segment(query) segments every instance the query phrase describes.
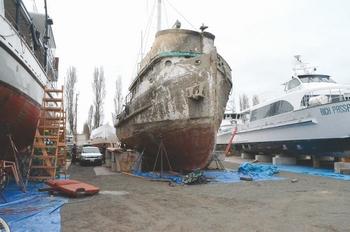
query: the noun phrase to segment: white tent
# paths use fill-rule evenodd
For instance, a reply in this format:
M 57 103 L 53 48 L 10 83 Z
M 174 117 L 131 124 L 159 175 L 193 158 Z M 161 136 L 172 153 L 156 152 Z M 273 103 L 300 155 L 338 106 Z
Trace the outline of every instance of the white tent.
M 91 131 L 90 140 L 89 144 L 111 143 L 118 143 L 118 139 L 115 133 L 115 128 L 107 124 L 104 125 L 99 127 Z

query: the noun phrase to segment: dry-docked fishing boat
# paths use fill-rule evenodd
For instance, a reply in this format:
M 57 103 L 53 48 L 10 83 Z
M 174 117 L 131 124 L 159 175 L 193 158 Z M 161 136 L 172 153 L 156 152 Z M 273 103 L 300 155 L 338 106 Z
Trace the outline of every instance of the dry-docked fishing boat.
M 216 134 L 221 122 L 232 85 L 230 67 L 218 53 L 214 45 L 214 35 L 210 33 L 175 28 L 159 31 L 156 35 L 152 48 L 141 63 L 141 67 L 136 78 L 129 88 L 130 92 L 126 99 L 125 109 L 117 118 L 116 129 L 118 138 L 129 148 L 134 148 L 141 152 L 144 151 L 143 168 L 152 167 L 155 161 L 161 140 L 165 146 L 172 168 L 176 170 L 191 170 L 205 167 L 210 159 L 215 144 Z
M 11 135 L 15 144 L 20 150 L 32 144 L 36 127 L 40 112 L 40 108 L 44 93 L 44 86 L 51 81 L 57 80 L 57 67 L 58 61 L 53 55 L 53 50 L 55 47 L 55 43 L 51 28 L 52 21 L 47 15 L 30 13 L 26 9 L 21 0 L 4 0 L 0 2 L 0 159 L 4 159 L 9 147 L 9 139 L 6 135 Z

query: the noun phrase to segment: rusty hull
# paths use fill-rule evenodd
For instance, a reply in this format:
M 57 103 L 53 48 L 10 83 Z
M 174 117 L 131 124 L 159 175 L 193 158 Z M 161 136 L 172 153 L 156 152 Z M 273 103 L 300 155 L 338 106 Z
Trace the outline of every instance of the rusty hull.
M 221 122 L 232 85 L 231 78 L 231 69 L 221 56 L 217 54 L 214 44 L 214 36 L 209 33 L 201 33 L 193 31 L 178 29 L 159 31 L 151 50 L 141 66 L 140 72 L 130 88 L 130 94 L 127 99 L 125 110 L 117 118 L 116 130 L 119 140 L 128 147 L 144 153 L 145 167 L 153 167 L 154 161 L 157 154 L 161 137 L 167 151 L 173 170 L 182 171 L 188 171 L 198 168 L 204 168 L 211 157 L 215 142 L 217 131 Z

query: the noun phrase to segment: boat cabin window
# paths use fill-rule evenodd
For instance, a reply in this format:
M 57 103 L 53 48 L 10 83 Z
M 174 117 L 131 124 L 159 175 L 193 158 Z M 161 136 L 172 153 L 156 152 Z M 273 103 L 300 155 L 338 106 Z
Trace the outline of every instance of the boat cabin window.
M 323 95 L 317 94 L 308 94 L 304 95 L 301 101 L 301 106 L 304 107 L 319 105 L 331 103 L 335 103 L 340 102 L 346 100 L 346 98 L 344 95 L 340 94 L 321 94 Z
M 301 84 L 299 80 L 297 78 L 293 78 L 291 81 L 287 82 L 286 86 L 286 90 L 289 90 L 295 88 Z
M 232 113 L 225 113 L 224 116 L 223 120 L 224 119 L 240 119 L 241 117 L 241 115 L 240 114 Z
M 293 111 L 294 108 L 293 107 L 290 103 L 284 100 L 280 100 L 280 101 L 275 102 L 257 109 L 251 111 L 250 121 L 253 121 L 262 119 L 273 116 L 288 112 Z
M 325 75 L 298 75 L 299 79 L 304 83 L 321 83 L 319 82 L 328 83 L 336 83 L 329 77 L 331 76 Z

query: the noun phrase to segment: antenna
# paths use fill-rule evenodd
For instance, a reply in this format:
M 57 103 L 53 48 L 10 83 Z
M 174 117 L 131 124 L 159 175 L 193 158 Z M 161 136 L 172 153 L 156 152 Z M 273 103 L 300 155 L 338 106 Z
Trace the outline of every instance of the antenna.
M 162 18 L 161 5 L 162 1 L 160 0 L 158 0 L 158 14 L 157 27 L 157 31 L 160 31 L 161 29 L 161 19 L 162 21 L 161 16 Z
M 294 76 L 297 77 L 299 75 L 307 74 L 311 74 L 315 72 L 318 69 L 314 66 L 311 66 L 307 63 L 303 62 L 301 59 L 301 55 L 296 55 L 293 57 L 297 60 L 296 61 L 294 65 L 293 72 L 294 70 Z
M 295 58 L 297 62 L 302 63 L 301 59 L 301 55 L 295 55 L 294 58 Z

